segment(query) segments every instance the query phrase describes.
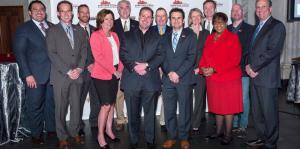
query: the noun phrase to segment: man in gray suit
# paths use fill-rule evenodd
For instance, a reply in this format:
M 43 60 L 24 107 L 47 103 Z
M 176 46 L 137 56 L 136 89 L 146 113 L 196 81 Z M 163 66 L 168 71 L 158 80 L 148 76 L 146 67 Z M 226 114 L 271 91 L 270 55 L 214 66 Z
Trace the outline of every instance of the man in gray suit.
M 81 89 L 83 81 L 81 73 L 83 70 L 85 65 L 87 54 L 87 38 L 85 32 L 82 28 L 72 24 L 72 4 L 68 1 L 60 1 L 57 6 L 57 11 L 60 22 L 48 30 L 47 38 L 47 42 L 49 57 L 51 62 L 51 66 L 50 83 L 53 84 L 54 92 L 55 106 L 55 110 L 56 130 L 59 141 L 59 148 L 64 149 L 68 148 L 68 144 L 67 140 L 70 135 L 74 140 L 77 144 L 82 144 L 85 142 L 78 135 L 80 127 L 80 97 Z M 70 106 L 70 118 L 69 131 L 67 131 L 66 124 L 66 116 L 69 104 Z
M 271 16 L 272 8 L 272 4 L 271 0 L 256 0 L 256 14 L 260 22 L 255 27 L 255 32 L 253 33 L 248 58 L 248 65 L 246 65 L 246 72 L 251 77 L 250 84 L 250 92 L 252 113 L 255 127 L 257 132 L 257 139 L 247 142 L 248 145 L 255 147 L 262 146 L 266 149 L 277 149 L 277 141 L 279 137 L 279 127 L 278 104 L 278 90 L 281 86 L 280 79 L 280 56 L 285 40 L 286 32 L 284 24 Z

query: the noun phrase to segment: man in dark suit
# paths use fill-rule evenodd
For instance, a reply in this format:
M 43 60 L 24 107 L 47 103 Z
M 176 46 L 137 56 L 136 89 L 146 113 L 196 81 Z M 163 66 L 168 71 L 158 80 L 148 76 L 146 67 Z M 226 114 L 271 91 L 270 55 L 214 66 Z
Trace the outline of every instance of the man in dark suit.
M 283 23 L 276 19 L 271 16 L 272 8 L 272 4 L 271 0 L 256 0 L 256 14 L 260 22 L 254 27 L 256 28 L 253 34 L 249 52 L 248 63 L 246 66 L 246 70 L 247 74 L 251 77 L 250 88 L 250 92 L 252 113 L 254 120 L 254 125 L 256 129 L 257 133 L 257 139 L 247 142 L 248 145 L 253 146 L 262 146 L 268 149 L 277 149 L 277 142 L 279 135 L 279 127 L 278 104 L 278 90 L 281 86 L 280 79 L 280 55 L 284 44 L 286 33 L 285 27 Z
M 88 37 L 87 42 L 88 47 L 87 50 L 87 57 L 85 67 L 82 73 L 83 81 L 82 90 L 80 98 L 80 116 L 82 119 L 83 110 L 85 101 L 87 97 L 88 92 L 89 93 L 90 109 L 90 114 L 89 118 L 90 126 L 93 127 L 97 127 L 98 121 L 98 116 L 100 108 L 100 102 L 98 97 L 90 75 L 91 75 L 91 71 L 94 65 L 94 59 L 91 50 L 89 42 L 89 38 L 91 35 L 94 30 L 95 32 L 95 27 L 89 24 L 90 17 L 90 13 L 89 8 L 86 4 L 83 4 L 78 6 L 78 17 L 79 21 L 78 26 L 82 27 L 85 31 L 86 37 Z M 81 119 L 81 127 L 79 133 L 80 136 L 83 136 L 85 134 L 83 130 L 84 128 L 84 123 Z
M 155 15 L 155 19 L 156 25 L 152 26 L 151 29 L 158 33 L 160 35 L 161 39 L 164 35 L 172 30 L 172 28 L 167 25 L 168 18 L 167 11 L 163 8 L 161 7 L 157 9 Z M 159 122 L 161 126 L 161 130 L 164 131 L 166 131 L 164 115 L 164 110 L 163 103 L 162 101 L 160 112 L 160 117 Z M 159 94 L 156 100 L 158 101 L 160 94 Z M 160 73 L 162 77 L 162 72 L 160 68 Z M 157 105 L 156 103 L 155 105 Z
M 163 94 L 165 112 L 166 126 L 168 133 L 168 138 L 163 144 L 163 148 L 172 148 L 175 143 L 177 138 L 180 140 L 180 145 L 182 149 L 187 149 L 191 146 L 188 141 L 189 133 L 191 126 L 191 104 L 192 99 L 191 94 L 192 86 L 195 82 L 194 75 L 194 66 L 196 54 L 196 49 L 197 39 L 196 35 L 192 30 L 188 28 L 184 28 L 184 11 L 179 8 L 173 8 L 169 13 L 171 25 L 173 30 L 165 35 L 162 41 L 163 44 L 162 49 L 166 49 L 166 56 L 162 66 L 163 73 L 163 77 L 162 79 L 163 83 L 162 96 Z M 177 100 L 179 103 L 179 118 L 177 123 L 176 108 L 177 110 Z
M 251 34 L 253 31 L 253 26 L 243 21 L 243 10 L 241 5 L 239 4 L 235 4 L 232 6 L 231 13 L 231 17 L 233 21 L 233 23 L 227 27 L 232 32 L 237 34 L 239 38 L 242 47 L 241 68 L 241 69 L 243 73 L 242 80 L 243 100 L 243 112 L 234 116 L 233 125 L 233 132 L 240 138 L 245 138 L 247 133 L 246 129 L 248 125 L 248 118 L 250 105 L 249 100 L 249 85 L 250 81 L 249 77 L 245 71 L 246 59 L 249 49 L 249 44 L 251 41 Z
M 124 35 L 124 33 L 139 27 L 138 22 L 132 19 L 130 19 L 131 7 L 131 5 L 129 1 L 127 0 L 120 0 L 117 5 L 117 8 L 120 18 L 116 19 L 114 22 L 114 32 L 116 32 L 122 44 L 122 39 Z M 127 120 L 124 115 L 124 95 L 123 91 L 120 90 L 120 86 L 117 95 L 117 97 L 115 106 L 117 118 L 116 119 L 116 130 L 121 131 L 124 129 L 124 124 L 127 123 Z
M 46 42 L 46 31 L 52 24 L 45 20 L 46 16 L 46 8 L 44 4 L 40 1 L 32 1 L 29 5 L 28 9 L 31 20 L 26 22 L 18 28 L 16 32 L 15 39 L 14 48 L 13 48 L 20 71 L 21 78 L 23 79 L 26 86 L 25 90 L 26 100 L 25 99 L 26 115 L 28 116 L 28 120 L 30 124 L 30 129 L 32 136 L 32 142 L 36 144 L 42 144 L 44 143 L 42 135 L 44 129 L 50 134 L 55 132 L 55 119 L 54 108 L 53 89 L 49 82 L 50 70 L 50 60 L 48 56 Z
M 214 15 L 216 11 L 217 3 L 213 0 L 205 0 L 203 4 L 203 10 L 205 18 L 203 24 L 203 28 L 207 30 L 211 33 L 214 31 L 212 22 L 213 16 Z
M 71 23 L 73 14 L 72 11 L 73 5 L 68 1 L 60 1 L 57 6 L 57 11 L 60 22 L 48 30 L 47 38 L 47 42 L 49 57 L 51 61 L 51 70 L 50 83 L 53 84 L 54 90 L 55 108 L 56 130 L 59 141 L 59 148 L 64 149 L 68 148 L 68 140 L 69 134 L 77 144 L 83 144 L 84 142 L 78 134 L 80 127 L 80 99 L 81 91 L 83 80 L 81 72 L 84 70 L 87 54 L 87 37 L 84 30 L 80 27 Z M 66 124 L 66 116 L 69 104 L 70 106 L 70 116 L 69 131 L 67 131 Z
M 149 29 L 152 23 L 153 19 L 153 12 L 151 8 L 147 7 L 142 7 L 139 13 L 139 27 L 135 29 L 125 33 L 126 37 L 121 44 L 120 57 L 125 67 L 123 71 L 121 83 L 121 87 L 124 91 L 125 98 L 127 108 L 128 118 L 128 130 L 130 137 L 130 141 L 132 145 L 132 148 L 136 148 L 139 140 L 139 131 L 141 119 L 141 115 L 140 117 L 142 106 L 144 110 L 144 116 L 145 138 L 149 149 L 155 149 L 154 141 L 155 137 L 155 101 L 157 97 L 158 92 L 161 88 L 161 83 L 160 74 L 158 69 L 163 60 L 165 55 L 163 50 L 160 46 L 160 35 L 153 31 Z

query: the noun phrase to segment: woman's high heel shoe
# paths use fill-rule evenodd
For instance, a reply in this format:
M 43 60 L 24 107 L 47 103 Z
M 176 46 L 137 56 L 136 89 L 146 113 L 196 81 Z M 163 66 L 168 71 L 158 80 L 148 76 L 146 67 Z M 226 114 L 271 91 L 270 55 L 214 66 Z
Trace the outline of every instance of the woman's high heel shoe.
M 109 141 L 116 143 L 116 142 L 120 142 L 120 139 L 116 137 L 113 139 L 108 135 L 106 134 L 108 133 L 104 133 L 104 136 L 109 139 Z

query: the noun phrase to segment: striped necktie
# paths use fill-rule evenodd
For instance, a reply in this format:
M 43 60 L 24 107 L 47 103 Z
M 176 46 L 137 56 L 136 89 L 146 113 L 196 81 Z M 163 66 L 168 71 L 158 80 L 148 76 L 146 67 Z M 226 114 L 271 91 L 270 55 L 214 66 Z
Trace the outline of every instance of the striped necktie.
M 178 33 L 176 32 L 173 33 L 172 46 L 174 53 L 176 50 L 177 45 L 178 41 L 178 36 L 177 38 Z

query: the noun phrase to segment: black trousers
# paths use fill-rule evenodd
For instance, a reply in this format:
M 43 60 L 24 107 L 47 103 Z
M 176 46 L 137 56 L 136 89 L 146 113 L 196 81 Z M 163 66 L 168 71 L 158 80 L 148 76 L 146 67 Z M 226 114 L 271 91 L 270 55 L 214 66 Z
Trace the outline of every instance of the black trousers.
M 265 140 L 265 146 L 271 148 L 275 148 L 279 135 L 279 126 L 278 105 L 278 88 L 269 88 L 253 85 L 255 84 L 251 83 L 250 88 L 251 105 L 253 118 L 255 127 L 257 132 L 257 137 L 261 138 L 261 139 Z
M 80 99 L 80 118 L 82 118 L 84 105 L 87 95 L 89 92 L 90 100 L 90 111 L 89 120 L 90 124 L 92 127 L 96 127 L 98 124 L 98 116 L 100 109 L 100 102 L 94 85 L 89 72 L 83 72 L 86 74 L 83 74 L 83 82 L 81 94 Z M 84 126 L 84 124 L 82 120 L 81 119 L 80 126 L 82 130 Z
M 155 135 L 155 101 L 157 97 L 158 92 L 156 91 L 134 90 L 128 90 L 124 89 L 124 95 L 127 108 L 128 120 L 128 130 L 130 137 L 130 142 L 133 144 L 137 144 L 139 140 L 139 135 L 141 119 L 141 110 L 143 107 L 144 117 L 144 124 L 145 140 L 149 143 L 154 143 Z

